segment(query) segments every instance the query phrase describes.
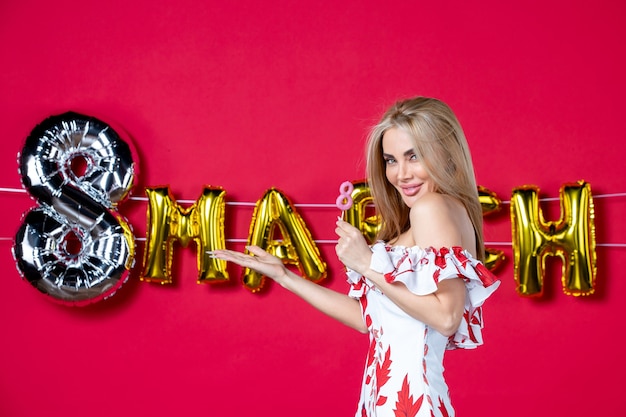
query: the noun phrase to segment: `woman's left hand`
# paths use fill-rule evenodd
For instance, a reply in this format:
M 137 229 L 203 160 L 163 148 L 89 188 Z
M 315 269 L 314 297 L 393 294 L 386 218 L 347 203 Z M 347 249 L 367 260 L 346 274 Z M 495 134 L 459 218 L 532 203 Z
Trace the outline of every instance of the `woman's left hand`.
M 360 230 L 345 221 L 338 219 L 335 231 L 338 236 L 338 242 L 336 246 L 336 253 L 340 261 L 348 268 L 361 274 L 363 274 L 369 269 L 372 253 L 370 248 Z

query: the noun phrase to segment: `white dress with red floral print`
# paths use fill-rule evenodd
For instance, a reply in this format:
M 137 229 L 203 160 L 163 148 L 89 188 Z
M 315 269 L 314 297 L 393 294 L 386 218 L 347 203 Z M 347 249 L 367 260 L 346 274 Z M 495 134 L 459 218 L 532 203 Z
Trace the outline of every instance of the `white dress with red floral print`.
M 424 295 L 434 293 L 441 279 L 462 278 L 466 283 L 466 297 L 464 319 L 455 335 L 447 337 L 408 315 L 390 300 L 368 279 L 348 269 L 349 296 L 360 300 L 363 316 L 369 331 L 370 345 L 366 363 L 357 417 L 405 417 L 422 416 L 427 417 L 454 416 L 447 386 L 443 376 L 443 357 L 446 349 L 465 348 L 474 348 L 482 344 L 482 304 L 497 288 L 500 283 L 488 269 L 468 252 L 459 247 L 437 249 L 413 247 L 389 246 L 381 241 L 372 246 L 373 255 L 371 269 L 383 274 L 388 282 L 402 282 L 413 294 Z

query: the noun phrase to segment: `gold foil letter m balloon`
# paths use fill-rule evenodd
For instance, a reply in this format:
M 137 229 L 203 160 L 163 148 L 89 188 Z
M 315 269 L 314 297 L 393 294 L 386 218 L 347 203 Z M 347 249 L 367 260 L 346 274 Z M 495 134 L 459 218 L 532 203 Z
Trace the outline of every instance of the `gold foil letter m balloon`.
M 279 258 L 285 263 L 297 265 L 304 276 L 316 283 L 326 277 L 326 263 L 322 261 L 319 251 L 304 222 L 286 196 L 277 190 L 273 188 L 266 192 L 262 199 L 257 202 L 250 227 L 248 245 L 254 245 L 259 247 Z M 257 292 L 263 287 L 264 277 L 255 271 L 245 267 L 243 275 L 244 285 L 253 292 Z M 279 231 L 282 236 L 282 240 L 276 239 Z
M 172 283 L 171 268 L 173 252 L 173 243 L 178 240 L 183 247 L 187 247 L 188 243 L 193 239 L 197 244 L 198 283 L 210 281 L 224 281 L 228 280 L 225 261 L 209 257 L 207 251 L 225 248 L 224 230 L 225 192 L 220 188 L 204 188 L 202 196 L 190 207 L 184 208 L 180 207 L 171 196 L 168 187 L 160 188 L 147 188 L 146 192 L 149 202 L 147 221 L 147 233 L 142 280 L 159 282 L 163 284 Z
M 520 187 L 513 190 L 511 205 L 512 234 L 515 265 L 515 277 L 518 293 L 525 296 L 541 296 L 543 292 L 543 283 L 545 271 L 545 257 L 550 256 L 558 256 L 562 261 L 562 276 L 563 290 L 566 294 L 575 296 L 592 294 L 595 290 L 596 266 L 594 214 L 590 185 L 583 181 L 572 184 L 566 184 L 560 189 L 561 217 L 557 222 L 545 221 L 539 206 L 538 188 L 533 186 Z

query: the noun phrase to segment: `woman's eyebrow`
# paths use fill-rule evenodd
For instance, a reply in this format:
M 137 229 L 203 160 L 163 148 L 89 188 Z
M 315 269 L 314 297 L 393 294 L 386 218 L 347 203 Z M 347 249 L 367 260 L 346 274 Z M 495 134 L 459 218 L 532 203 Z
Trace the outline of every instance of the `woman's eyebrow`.
M 409 156 L 415 154 L 415 150 L 416 149 L 412 148 L 403 153 L 403 156 Z M 386 158 L 394 158 L 394 156 L 390 154 L 383 152 L 382 155 Z

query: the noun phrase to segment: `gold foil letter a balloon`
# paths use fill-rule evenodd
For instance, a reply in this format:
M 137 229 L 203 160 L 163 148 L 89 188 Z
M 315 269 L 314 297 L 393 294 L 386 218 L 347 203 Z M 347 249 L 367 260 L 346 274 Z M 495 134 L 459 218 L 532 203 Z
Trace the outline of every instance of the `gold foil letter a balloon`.
M 304 222 L 286 196 L 277 190 L 273 188 L 266 192 L 262 199 L 257 202 L 253 215 L 249 233 L 248 244 L 258 246 L 281 259 L 285 263 L 297 265 L 304 276 L 316 283 L 326 277 L 326 263 L 322 261 L 319 251 Z M 264 277 L 255 271 L 245 267 L 243 275 L 244 285 L 253 292 L 257 292 L 263 287 Z M 276 239 L 278 230 L 282 236 L 282 240 Z
M 558 256 L 562 261 L 562 276 L 563 290 L 566 294 L 575 296 L 592 294 L 595 290 L 596 266 L 594 214 L 590 185 L 583 181 L 572 184 L 566 184 L 560 189 L 561 217 L 557 222 L 545 221 L 539 206 L 538 188 L 533 186 L 522 187 L 514 189 L 511 201 L 511 211 L 512 231 L 515 266 L 515 277 L 518 293 L 525 296 L 541 296 L 543 292 L 543 283 L 545 272 L 545 257 L 550 256 Z

